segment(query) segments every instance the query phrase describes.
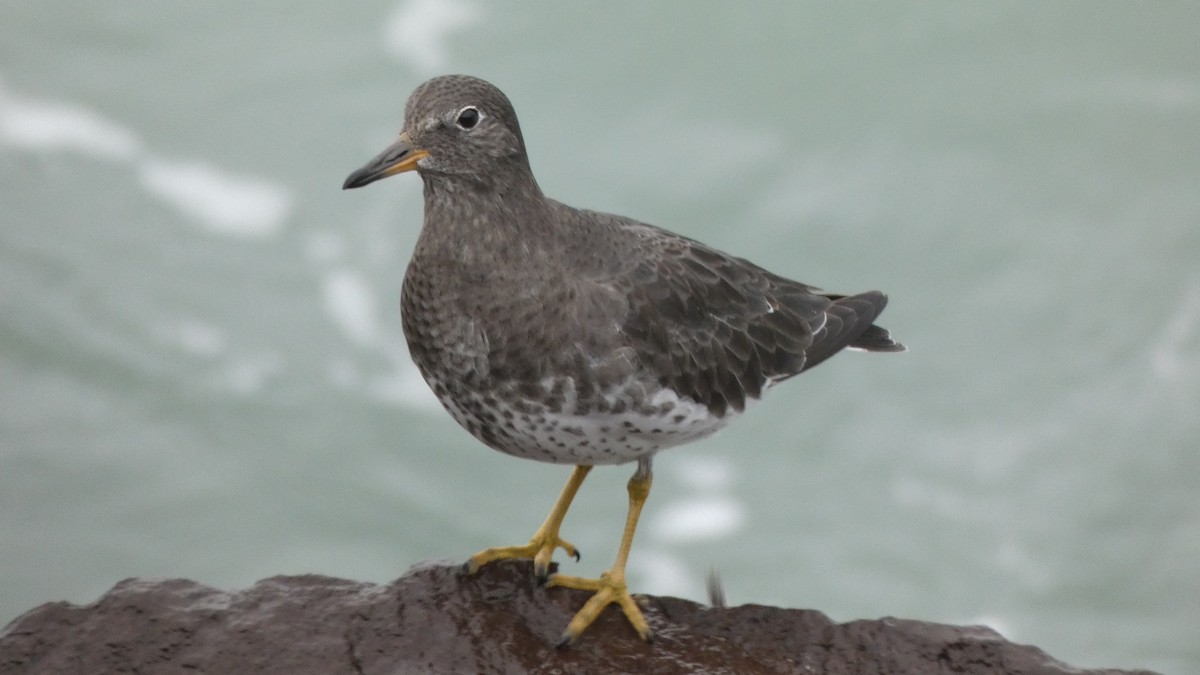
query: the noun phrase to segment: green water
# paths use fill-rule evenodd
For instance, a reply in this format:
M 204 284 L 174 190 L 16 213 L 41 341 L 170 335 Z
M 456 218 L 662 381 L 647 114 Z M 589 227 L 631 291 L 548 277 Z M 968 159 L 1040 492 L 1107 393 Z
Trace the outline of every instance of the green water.
M 496 81 L 516 103 L 541 187 L 565 202 L 632 215 L 738 253 L 786 275 L 842 292 L 882 288 L 893 300 L 882 322 L 912 349 L 902 356 L 848 354 L 782 387 L 716 438 L 659 455 L 654 488 L 629 566 L 635 590 L 703 600 L 706 571 L 719 570 L 729 601 L 818 608 L 841 620 L 891 615 L 989 626 L 1078 666 L 1148 667 L 1179 675 L 1200 672 L 1200 48 L 1198 3 L 776 3 L 752 11 L 733 3 L 562 5 L 413 0 L 320 6 L 278 2 L 185 5 L 42 1 L 0 5 L 0 623 L 48 599 L 88 602 L 125 576 L 186 577 L 233 589 L 273 574 L 312 572 L 385 582 L 424 558 L 462 558 L 483 546 L 523 542 L 547 511 L 568 469 L 514 460 L 479 446 L 436 405 L 408 360 L 399 325 L 400 277 L 421 223 L 420 181 L 409 174 L 351 194 L 338 189 L 344 177 L 394 137 L 408 91 L 431 74 L 466 71 Z M 596 575 L 611 561 L 623 518 L 628 467 L 593 471 L 565 525 L 585 558 L 570 571 Z

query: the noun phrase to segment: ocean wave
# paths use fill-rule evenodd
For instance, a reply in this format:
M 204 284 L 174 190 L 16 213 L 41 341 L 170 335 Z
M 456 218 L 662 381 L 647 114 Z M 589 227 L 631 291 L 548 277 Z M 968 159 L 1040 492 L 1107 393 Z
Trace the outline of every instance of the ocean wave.
M 679 499 L 668 502 L 657 511 L 650 523 L 650 530 L 656 541 L 668 543 L 693 542 L 723 538 L 743 528 L 747 520 L 745 506 L 734 498 L 723 495 L 706 495 L 685 499 Z
M 11 92 L 0 83 L 0 145 L 32 152 L 71 152 L 98 159 L 123 163 L 132 168 L 145 189 L 189 218 L 202 224 L 214 233 L 247 238 L 274 235 L 281 229 L 289 216 L 293 200 L 290 189 L 277 181 L 238 175 L 204 162 L 195 160 L 165 160 L 148 151 L 142 139 L 131 129 L 79 104 L 47 100 Z
M 211 231 L 239 237 L 263 237 L 275 234 L 282 228 L 290 210 L 291 197 L 287 188 L 275 182 L 243 176 L 239 177 L 207 164 L 193 161 L 177 162 L 150 159 L 140 162 L 137 173 L 141 184 L 152 194 L 173 206 L 182 213 L 205 224 Z
M 142 143 L 133 131 L 87 108 L 73 104 L 43 100 L 13 93 L 0 84 L 0 144 L 31 151 L 75 152 L 106 160 L 131 160 L 142 151 Z

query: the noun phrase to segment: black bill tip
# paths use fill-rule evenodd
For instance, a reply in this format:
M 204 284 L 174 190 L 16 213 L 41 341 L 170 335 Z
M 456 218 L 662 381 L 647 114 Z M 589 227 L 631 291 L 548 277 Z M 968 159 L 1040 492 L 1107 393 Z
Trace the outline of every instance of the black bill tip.
M 376 170 L 372 170 L 372 167 L 367 166 L 359 169 L 351 173 L 344 181 L 342 188 L 344 190 L 359 188 L 385 177 L 385 174 Z

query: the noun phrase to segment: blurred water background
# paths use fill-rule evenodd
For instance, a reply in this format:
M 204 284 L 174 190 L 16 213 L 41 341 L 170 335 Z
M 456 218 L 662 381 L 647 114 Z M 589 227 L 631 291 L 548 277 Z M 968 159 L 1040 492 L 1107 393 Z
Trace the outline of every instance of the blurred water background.
M 604 3 L 372 0 L 355 3 L 164 3 L 42 0 L 0 4 L 0 623 L 50 599 L 87 603 L 123 577 L 186 577 L 233 589 L 270 575 L 311 572 L 384 582 L 425 558 L 461 559 L 484 546 L 524 542 L 548 509 L 569 470 L 500 456 L 475 442 L 438 407 L 406 356 L 398 305 L 402 273 L 421 224 L 420 182 L 413 174 L 344 194 L 341 179 L 395 137 L 409 91 L 429 75 L 462 71 L 494 80 L 515 102 L 542 188 L 567 203 L 631 215 L 741 254 L 787 276 L 845 292 L 883 288 L 893 300 L 882 322 L 912 349 L 902 357 L 847 354 L 786 385 L 717 437 L 663 454 L 629 569 L 635 590 L 705 600 L 704 574 L 718 569 L 729 600 L 821 609 L 840 621 L 891 615 L 959 623 L 982 623 L 1076 665 L 1149 667 L 1180 675 L 1200 672 L 1200 47 L 1200 3 Z M 627 466 L 592 473 L 563 532 L 585 553 L 571 573 L 597 574 L 611 562 L 624 515 Z

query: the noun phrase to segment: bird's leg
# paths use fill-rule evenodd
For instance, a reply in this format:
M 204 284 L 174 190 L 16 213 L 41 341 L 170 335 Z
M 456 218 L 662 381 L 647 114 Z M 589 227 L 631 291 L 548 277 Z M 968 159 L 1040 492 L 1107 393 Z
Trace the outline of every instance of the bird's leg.
M 540 581 L 545 582 L 549 575 L 549 565 L 555 549 L 562 548 L 567 554 L 579 559 L 579 553 L 573 545 L 559 537 L 559 530 L 568 509 L 579 488 L 592 467 L 588 465 L 577 465 L 546 519 L 537 530 L 527 545 L 489 548 L 472 555 L 464 565 L 464 571 L 468 574 L 473 574 L 484 565 L 498 560 L 509 559 L 533 559 L 535 574 Z
M 628 483 L 629 509 L 621 542 L 614 565 L 598 579 L 587 579 L 556 574 L 550 578 L 548 585 L 595 591 L 594 595 L 574 616 L 556 645 L 561 648 L 572 644 L 598 616 L 607 605 L 616 603 L 642 639 L 648 642 L 652 641 L 652 633 L 641 611 L 627 589 L 625 579 L 625 566 L 640 514 L 650 490 L 652 479 L 650 458 L 638 459 L 638 467 Z

